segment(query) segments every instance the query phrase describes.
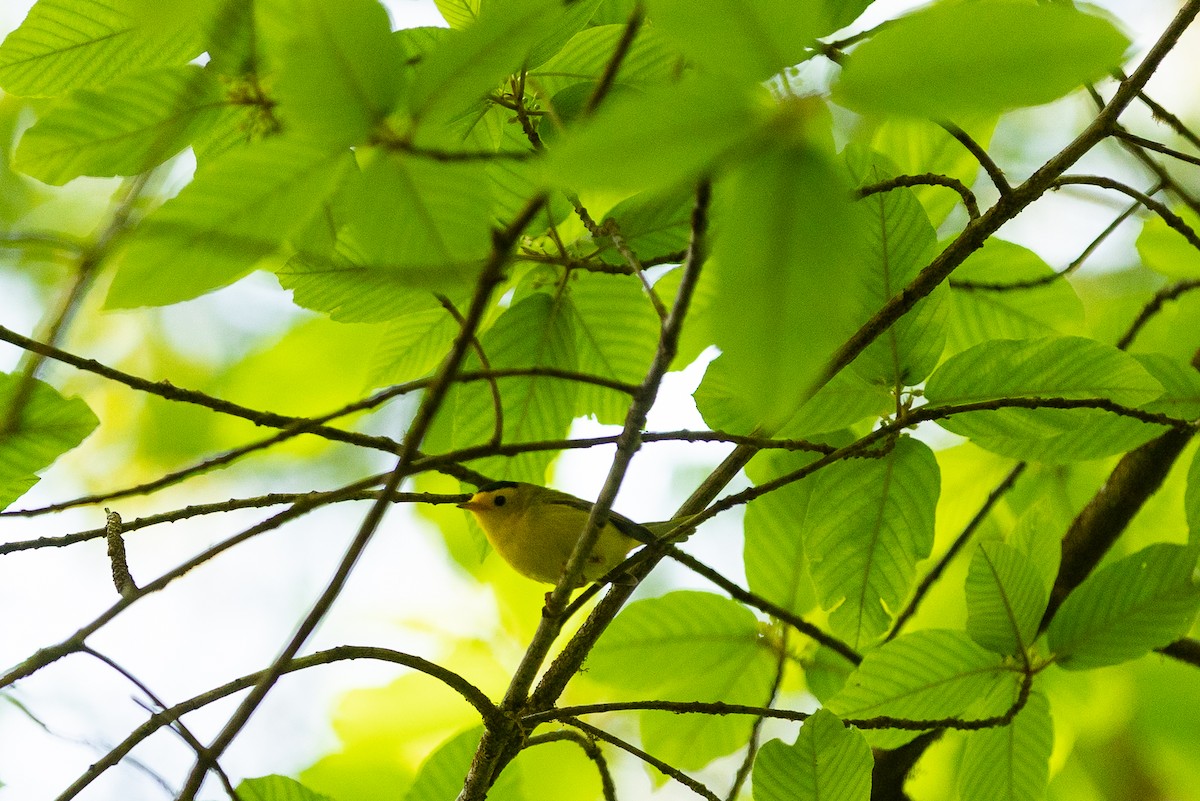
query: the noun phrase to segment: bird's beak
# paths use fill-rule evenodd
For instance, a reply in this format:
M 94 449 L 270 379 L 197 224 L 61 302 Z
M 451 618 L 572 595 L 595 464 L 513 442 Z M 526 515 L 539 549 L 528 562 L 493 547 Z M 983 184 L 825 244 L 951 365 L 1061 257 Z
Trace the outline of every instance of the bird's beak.
M 457 508 L 474 511 L 482 507 L 473 498 L 469 500 L 458 504 L 456 504 Z

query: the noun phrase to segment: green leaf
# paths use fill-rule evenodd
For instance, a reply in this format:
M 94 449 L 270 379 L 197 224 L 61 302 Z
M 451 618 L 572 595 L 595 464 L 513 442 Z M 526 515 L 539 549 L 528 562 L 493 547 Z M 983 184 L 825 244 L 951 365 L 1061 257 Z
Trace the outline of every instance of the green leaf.
M 456 29 L 466 28 L 473 24 L 478 17 L 480 12 L 481 0 L 434 0 L 435 4 L 442 15 L 451 28 Z
M 603 76 L 625 31 L 625 24 L 596 26 L 575 34 L 556 56 L 526 73 L 527 86 L 537 91 L 544 97 L 552 97 L 571 86 L 586 84 L 590 90 Z M 679 57 L 669 46 L 664 36 L 654 27 L 644 26 L 637 35 L 625 55 L 613 80 L 613 86 L 642 88 L 669 83 L 676 75 Z
M 462 789 L 464 780 L 483 733 L 482 726 L 465 731 L 451 738 L 429 755 L 421 766 L 412 786 L 404 796 L 404 801 L 445 801 L 456 796 Z M 520 801 L 526 797 L 521 788 L 522 772 L 518 764 L 510 763 L 499 775 L 488 791 L 488 797 L 504 801 Z
M 399 39 L 392 35 L 387 13 L 377 0 L 342 0 L 334 5 L 321 0 L 255 0 L 255 12 L 263 49 L 278 68 L 273 94 L 285 126 L 292 124 L 299 135 L 335 145 L 351 145 L 366 142 L 373 129 L 393 108 L 404 89 L 404 54 Z
M 452 118 L 496 88 L 504 78 L 518 71 L 534 46 L 551 31 L 563 12 L 563 5 L 557 0 L 505 0 L 486 4 L 476 22 L 464 30 L 451 31 L 417 66 L 407 99 L 409 114 L 421 124 L 444 122 Z
M 787 485 L 754 500 L 747 507 L 744 522 L 744 563 L 749 590 L 797 614 L 808 613 L 816 603 L 816 592 L 811 578 L 801 529 L 816 485 L 816 476 L 812 476 Z M 802 468 L 819 458 L 818 454 L 806 452 L 789 452 L 779 451 L 762 453 L 747 466 L 747 473 L 757 485 Z
M 117 79 L 99 91 L 78 89 L 55 106 L 24 134 L 16 153 L 14 164 L 19 169 L 47 183 L 59 185 L 82 175 L 97 176 L 135 175 L 156 166 L 185 148 L 199 131 L 214 124 L 225 105 L 218 84 L 208 73 L 194 66 L 164 68 Z
M 974 801 L 1040 801 L 1046 797 L 1051 752 L 1054 742 L 1053 722 L 1047 697 L 1035 688 L 1024 706 L 1008 726 L 989 728 L 967 734 L 958 777 L 960 797 Z
M 844 176 L 813 147 L 794 146 L 769 149 L 744 162 L 715 191 L 714 218 L 721 221 L 714 232 L 711 263 L 719 302 L 709 309 L 714 338 L 753 415 L 767 432 L 779 429 L 812 395 L 825 362 L 860 319 L 852 288 L 864 280 L 865 260 L 861 255 L 863 215 L 851 204 Z
M 1134 659 L 1183 636 L 1188 632 L 1200 606 L 1200 590 L 1194 578 L 1198 552 L 1190 547 L 1161 543 L 1146 548 L 1093 573 L 1069 595 L 1055 615 L 1048 630 L 1048 643 L 1061 667 L 1077 670 L 1116 664 Z
M 1018 519 L 1009 539 L 1009 544 L 1025 556 L 1027 561 L 1037 571 L 1043 590 L 1048 594 L 1052 589 L 1056 579 L 1061 561 L 1061 535 L 1056 526 L 1049 500 L 1042 500 L 1027 509 Z
M 687 0 L 651 0 L 647 3 L 649 15 L 656 27 L 671 37 L 692 60 L 710 71 L 752 81 L 760 81 L 809 57 L 814 38 L 832 32 L 837 26 L 826 12 L 825 3 L 813 2 L 798 4 L 784 0 L 711 0 L 700 7 Z
M 775 671 L 775 656 L 760 642 L 758 621 L 749 610 L 730 600 L 708 593 L 681 590 L 661 597 L 634 602 L 621 612 L 597 643 L 584 666 L 591 678 L 643 697 L 673 700 L 700 700 L 759 705 L 768 700 Z M 754 720 L 747 716 L 678 715 L 667 712 L 642 713 L 642 736 L 647 748 L 665 761 L 684 769 L 695 769 L 744 745 Z
M 1144 265 L 1161 274 L 1174 279 L 1189 279 L 1200 278 L 1200 251 L 1180 233 L 1172 228 L 1159 216 L 1153 214 L 1145 222 L 1136 242 L 1137 251 Z M 1185 206 L 1172 209 L 1194 231 L 1200 230 L 1200 216 Z
M 542 367 L 569 370 L 578 370 L 574 317 L 562 301 L 543 293 L 535 293 L 512 305 L 480 339 L 492 368 Z M 497 378 L 503 417 L 503 443 L 508 444 L 565 438 L 574 415 L 579 386 L 576 382 L 544 376 Z M 433 451 L 485 445 L 492 439 L 495 426 L 494 402 L 488 381 L 456 385 L 439 411 L 426 444 Z M 471 466 L 497 479 L 546 484 L 546 469 L 555 456 L 554 452 L 538 451 L 511 457 L 491 457 L 471 462 Z M 480 370 L 479 358 L 472 353 L 464 362 L 464 370 Z
M 1181 419 L 1195 419 L 1200 417 L 1200 371 L 1182 360 L 1158 353 L 1133 354 L 1135 359 L 1164 387 L 1164 393 L 1156 400 L 1142 406 L 1145 410 L 1164 414 Z
M 643 380 L 657 349 L 661 327 L 660 322 L 640 282 L 633 276 L 618 276 L 576 272 L 568 285 L 570 305 L 575 314 L 574 327 L 577 334 L 576 347 L 580 372 L 637 385 Z M 623 424 L 631 399 L 628 394 L 592 384 L 580 384 L 576 416 L 594 415 L 600 423 Z
M 327 258 L 309 253 L 301 253 L 294 256 L 275 272 L 283 288 L 293 291 L 293 300 L 298 306 L 330 314 L 331 318 L 340 322 L 378 322 L 395 319 L 412 313 L 440 308 L 430 291 L 412 286 L 403 273 L 373 269 L 356 262 L 346 255 L 353 249 L 348 244 Z
M 1075 337 L 1021 340 L 994 340 L 977 345 L 947 360 L 928 380 L 924 393 L 932 405 L 996 401 L 1005 398 L 1054 398 L 1077 399 L 1107 398 L 1121 404 L 1137 407 L 1162 395 L 1162 386 L 1132 356 L 1093 340 Z M 1022 409 L 1008 408 L 964 413 L 937 420 L 942 427 L 969 438 L 980 446 L 1006 456 L 1059 462 L 1095 458 L 1132 449 L 1160 433 L 1163 428 L 1097 409 Z
M 971 563 L 966 582 L 967 617 L 967 631 L 976 642 L 988 649 L 1002 655 L 1017 655 L 1025 653 L 1036 638 L 1039 625 L 1047 604 L 1048 596 L 1036 568 L 1022 552 L 1002 542 L 986 542 L 980 544 Z
M 185 64 L 203 51 L 196 19 L 210 7 L 203 2 L 173 6 L 170 14 L 148 10 L 139 2 L 116 0 L 38 0 L 20 26 L 8 35 L 0 47 L 0 84 L 7 93 L 29 96 L 49 96 L 84 87 L 98 87 L 117 77 L 161 66 Z
M 1082 303 L 1069 282 L 1062 278 L 1028 288 L 996 289 L 963 285 L 967 282 L 1005 286 L 1046 278 L 1056 272 L 1034 252 L 1013 243 L 991 238 L 956 269 L 948 292 L 948 341 L 950 352 L 955 353 L 992 339 L 1018 339 L 1081 334 L 1084 330 L 1084 312 Z
M 877 458 L 838 462 L 819 472 L 804 524 L 805 549 L 809 556 L 811 573 L 823 608 L 832 610 L 829 625 L 855 648 L 870 643 L 887 630 L 893 614 L 908 595 L 918 560 L 928 557 L 933 545 L 934 513 L 940 491 L 940 475 L 934 454 L 926 445 L 909 437 L 900 437 L 889 452 Z
M 1197 451 L 1197 455 L 1194 457 L 1188 473 L 1185 495 L 1185 509 L 1189 530 L 1189 543 L 1194 545 L 1200 543 L 1200 451 Z
M 858 731 L 848 728 L 834 715 L 825 709 L 819 709 L 803 724 L 793 746 L 788 746 L 781 740 L 772 740 L 763 745 L 754 763 L 752 783 L 754 801 L 866 801 L 870 798 L 873 760 L 869 745 Z
M 902 187 L 868 196 L 859 201 L 867 220 L 865 226 L 865 279 L 857 285 L 856 299 L 861 305 L 863 319 L 867 319 L 908 285 L 933 257 L 937 237 L 924 210 L 911 190 Z M 919 302 L 897 322 L 890 326 L 855 360 L 854 369 L 869 380 L 889 388 L 915 385 L 925 379 L 938 363 L 945 341 L 943 291 L 939 289 Z M 858 150 L 851 153 L 847 160 L 854 180 L 860 186 L 878 183 L 892 177 L 892 173 L 875 155 Z
M 245 779 L 237 785 L 238 797 L 244 801 L 332 801 L 331 797 L 323 794 L 316 793 L 295 780 L 281 775 L 270 775 Z
M 617 204 L 605 216 L 603 222 L 615 224 L 628 246 L 643 263 L 663 256 L 679 254 L 685 251 L 690 239 L 691 216 L 695 203 L 694 193 L 687 187 L 683 190 L 665 193 L 646 192 L 635 195 Z M 625 259 L 616 249 L 610 238 L 604 237 L 595 243 L 602 248 L 599 255 L 604 261 L 615 264 L 626 264 Z
M 931 403 L 956 404 L 1024 397 L 1060 397 L 1070 399 L 1106 398 L 1123 405 L 1134 406 L 1150 402 L 1162 394 L 1163 388 L 1133 357 L 1111 346 L 1081 337 L 1062 337 L 1018 340 L 995 340 L 974 347 L 946 361 L 929 379 L 925 393 Z
M 105 303 L 109 309 L 150 305 L 164 305 L 190 299 L 230 283 L 251 271 L 259 260 L 270 253 L 306 224 L 351 168 L 350 154 L 283 139 L 275 139 L 229 152 L 197 174 L 193 182 L 143 221 L 119 258 L 119 266 Z
M 598 114 L 569 131 L 542 162 L 546 182 L 576 191 L 601 188 L 630 193 L 644 190 L 669 188 L 693 180 L 744 142 L 753 133 L 756 122 L 764 117 L 767 107 L 760 91 L 740 91 L 725 84 L 695 78 L 676 85 L 650 88 L 643 93 L 621 96 L 604 105 Z
M 803 403 L 792 418 L 785 422 L 775 435 L 780 438 L 806 438 L 818 434 L 842 429 L 868 418 L 884 416 L 895 409 L 895 403 L 890 391 L 880 386 L 869 383 L 853 371 L 843 371 L 834 377 L 811 398 Z M 703 379 L 693 396 L 706 423 L 712 429 L 746 435 L 753 434 L 762 420 L 755 415 L 753 405 L 748 400 L 726 357 L 720 356 L 708 364 Z
M 1011 675 L 999 658 L 970 639 L 964 631 L 929 629 L 902 635 L 869 652 L 838 695 L 825 704 L 829 710 L 843 718 L 865 719 L 886 716 L 915 720 L 931 720 L 957 716 Z M 873 747 L 891 748 L 911 740 L 919 732 L 895 730 L 869 734 Z
M 567 43 L 588 24 L 601 0 L 573 0 L 569 3 L 565 3 L 561 14 L 555 14 L 539 39 L 530 50 L 524 64 L 526 69 L 536 68 L 562 51 Z
M 900 174 L 913 175 L 932 173 L 957 179 L 969 188 L 974 185 L 980 171 L 978 161 L 961 143 L 940 126 L 930 121 L 916 118 L 890 117 L 879 121 L 876 126 L 860 129 L 869 135 L 869 147 L 888 158 L 896 167 Z M 955 208 L 963 204 L 957 192 L 947 187 L 920 185 L 911 189 L 926 210 L 933 225 L 940 226 Z M 996 121 L 995 115 L 975 118 L 958 118 L 954 121 L 982 147 L 988 148 Z
M 350 199 L 346 214 L 346 236 L 365 265 L 383 272 L 401 273 L 400 277 L 415 286 L 444 288 L 448 284 L 471 281 L 491 248 L 491 191 L 483 166 L 476 163 L 443 163 L 400 154 L 379 154 L 364 167 L 362 186 Z
M 431 308 L 397 318 L 389 323 L 384 330 L 372 359 L 368 380 L 370 386 L 377 387 L 402 383 L 429 375 L 442 361 L 460 327 L 454 318 L 443 308 Z
M 973 3 L 927 7 L 882 28 L 847 57 L 834 97 L 859 111 L 945 118 L 974 113 L 992 113 L 1018 107 L 1046 104 L 1089 82 L 1103 77 L 1120 64 L 1130 40 L 1108 21 L 1062 4 L 1028 4 L 1003 0 L 982 0 Z
M 78 398 L 63 398 L 51 385 L 35 380 L 21 410 L 10 429 L 0 434 L 0 509 L 6 508 L 37 482 L 36 473 L 51 464 L 62 454 L 80 444 L 98 425 L 98 420 L 83 400 Z M 8 419 L 13 398 L 23 380 L 20 375 L 0 373 L 0 419 Z

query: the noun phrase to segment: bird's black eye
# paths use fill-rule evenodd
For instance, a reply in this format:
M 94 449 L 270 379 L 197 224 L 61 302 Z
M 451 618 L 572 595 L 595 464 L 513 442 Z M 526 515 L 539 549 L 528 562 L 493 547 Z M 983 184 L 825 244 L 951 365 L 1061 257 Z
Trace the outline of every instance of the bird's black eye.
M 507 496 L 500 495 L 495 497 L 494 502 L 495 507 L 501 507 L 505 505 L 507 501 Z

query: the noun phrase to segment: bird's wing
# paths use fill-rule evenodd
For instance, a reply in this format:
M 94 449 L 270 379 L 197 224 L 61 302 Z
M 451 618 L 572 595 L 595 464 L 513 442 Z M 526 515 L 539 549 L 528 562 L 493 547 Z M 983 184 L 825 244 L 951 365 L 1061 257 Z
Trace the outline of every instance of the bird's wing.
M 608 519 L 620 532 L 626 536 L 643 543 L 653 542 L 656 537 L 645 527 L 614 511 L 609 511 Z M 546 503 L 572 507 L 590 514 L 594 504 L 566 493 L 550 490 L 551 494 L 546 499 Z

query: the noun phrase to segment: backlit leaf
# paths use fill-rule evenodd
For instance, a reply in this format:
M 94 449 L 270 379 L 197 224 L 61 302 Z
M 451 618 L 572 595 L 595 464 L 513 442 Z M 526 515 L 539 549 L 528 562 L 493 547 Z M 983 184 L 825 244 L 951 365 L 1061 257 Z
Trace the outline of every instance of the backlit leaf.
M 925 444 L 908 437 L 900 437 L 890 451 L 877 458 L 838 462 L 819 472 L 804 522 L 805 549 L 809 558 L 811 574 L 823 607 L 831 610 L 830 625 L 855 648 L 870 643 L 887 630 L 893 616 L 909 593 L 917 561 L 928 557 L 933 545 L 934 513 L 940 490 L 940 473 L 932 452 Z
M 1108 21 L 1062 4 L 1028 4 L 1004 0 L 983 0 L 974 3 L 937 5 L 918 10 L 885 27 L 849 54 L 835 96 L 857 110 L 945 118 L 962 114 L 987 113 L 1047 103 L 1091 81 L 1097 80 L 1119 65 L 1130 40 Z
M 1161 542 L 1104 567 L 1092 574 L 1069 595 L 1055 615 L 1048 630 L 1048 644 L 1062 667 L 1074 670 L 1117 664 L 1137 658 L 1155 648 L 1166 645 L 1187 633 L 1200 607 L 1200 590 L 1194 576 L 1197 560 L 1196 549 Z
M 782 740 L 772 740 L 764 744 L 755 761 L 753 772 L 753 801 L 866 801 L 870 797 L 873 761 L 871 750 L 860 732 L 846 726 L 826 708 L 816 712 L 803 724 L 794 744 L 788 747 Z
M 48 466 L 62 454 L 80 444 L 98 425 L 98 420 L 81 398 L 63 398 L 51 385 L 36 380 L 10 430 L 0 433 L 0 509 L 6 508 L 37 482 L 36 473 Z M 12 411 L 11 405 L 22 379 L 20 375 L 0 373 L 0 418 L 7 420 Z

